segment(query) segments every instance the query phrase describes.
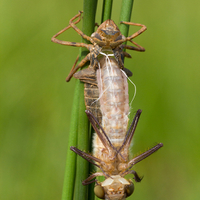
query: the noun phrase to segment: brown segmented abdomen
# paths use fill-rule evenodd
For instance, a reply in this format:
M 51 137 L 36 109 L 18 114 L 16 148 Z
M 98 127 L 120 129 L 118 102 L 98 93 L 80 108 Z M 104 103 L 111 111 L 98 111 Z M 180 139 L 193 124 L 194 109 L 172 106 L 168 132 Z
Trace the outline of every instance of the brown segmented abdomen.
M 80 79 L 80 81 L 84 82 L 84 94 L 86 110 L 90 110 L 97 119 L 101 125 L 102 121 L 102 116 L 100 108 L 99 97 L 99 90 L 97 85 L 96 76 L 96 72 L 90 65 L 88 68 L 81 70 L 75 73 L 74 76 L 75 78 Z
M 84 85 L 84 96 L 85 100 L 86 110 L 90 110 L 97 119 L 101 125 L 102 122 L 102 116 L 100 108 L 99 99 L 99 90 L 97 86 L 95 85 L 90 84 L 86 83 Z

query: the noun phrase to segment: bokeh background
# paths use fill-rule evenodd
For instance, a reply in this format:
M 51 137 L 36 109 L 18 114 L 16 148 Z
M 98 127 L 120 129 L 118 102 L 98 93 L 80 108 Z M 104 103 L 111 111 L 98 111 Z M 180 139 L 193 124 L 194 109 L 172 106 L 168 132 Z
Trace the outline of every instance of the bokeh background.
M 52 43 L 50 40 L 53 35 L 63 28 L 68 25 L 69 19 L 82 10 L 82 0 L 71 1 L 67 0 L 56 1 L 38 0 L 34 1 L 14 0 L 9 1 L 3 0 L 1 4 L 1 40 L 0 99 L 1 103 L 0 118 L 0 199 L 5 200 L 50 200 L 61 200 L 66 154 L 69 149 L 67 144 L 72 105 L 75 80 L 65 84 L 65 80 L 79 52 L 78 48 L 64 46 Z M 125 64 L 133 73 L 131 79 L 137 86 L 137 95 L 132 105 L 130 120 L 138 108 L 143 110 L 134 139 L 133 154 L 143 151 L 152 146 L 157 142 L 163 142 L 164 147 L 155 154 L 135 166 L 135 170 L 144 177 L 143 182 L 135 184 L 136 189 L 133 196 L 128 199 L 169 200 L 196 200 L 200 199 L 200 177 L 199 173 L 200 167 L 200 108 L 199 104 L 200 96 L 199 88 L 200 84 L 200 47 L 199 42 L 200 30 L 199 26 L 200 16 L 200 1 L 173 0 L 161 1 L 138 0 L 134 2 L 132 17 L 133 22 L 141 23 L 147 26 L 147 31 L 134 40 L 146 48 L 146 53 L 130 52 L 132 59 L 126 60 Z M 71 29 L 60 38 L 70 41 L 77 42 L 81 40 L 80 36 Z M 118 25 L 121 1 L 114 1 L 112 18 Z M 98 4 L 96 21 L 100 24 L 102 1 L 100 0 Z M 134 87 L 130 84 L 129 88 L 130 100 L 133 95 Z M 130 33 L 135 32 L 136 28 L 130 27 Z

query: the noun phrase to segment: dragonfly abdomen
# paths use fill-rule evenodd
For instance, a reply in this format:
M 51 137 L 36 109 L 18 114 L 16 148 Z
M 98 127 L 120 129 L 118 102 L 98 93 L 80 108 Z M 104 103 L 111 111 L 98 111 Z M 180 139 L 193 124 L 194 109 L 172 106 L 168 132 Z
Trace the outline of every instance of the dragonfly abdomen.
M 107 58 L 105 57 L 100 60 L 100 64 L 101 68 L 97 70 L 97 80 L 99 91 L 100 102 L 100 106 L 102 114 L 102 125 L 111 142 L 115 146 L 121 146 L 125 137 L 127 129 L 128 124 L 129 104 L 128 85 L 126 77 L 119 67 L 117 61 L 112 58 Z

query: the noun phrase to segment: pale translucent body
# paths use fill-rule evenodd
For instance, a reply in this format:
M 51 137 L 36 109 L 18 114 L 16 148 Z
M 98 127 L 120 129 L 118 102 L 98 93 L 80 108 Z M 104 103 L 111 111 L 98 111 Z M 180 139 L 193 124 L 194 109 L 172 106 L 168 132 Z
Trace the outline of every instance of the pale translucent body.
M 100 107 L 102 114 L 102 126 L 109 138 L 114 147 L 121 147 L 123 141 L 126 134 L 128 124 L 129 104 L 128 85 L 126 76 L 122 72 L 114 59 L 110 58 L 103 58 L 100 62 L 101 68 L 97 70 L 97 79 L 99 91 L 100 101 Z
M 105 55 L 99 60 L 99 68 L 96 75 L 99 92 L 99 96 L 98 100 L 100 101 L 100 109 L 102 113 L 102 124 L 96 123 L 98 121 L 90 111 L 85 111 L 96 133 L 93 142 L 93 147 L 94 151 L 92 156 L 75 148 L 73 148 L 78 154 L 90 162 L 93 160 L 95 165 L 101 170 L 101 172 L 97 172 L 88 177 L 83 183 L 86 184 L 96 177 L 100 176 L 104 176 L 105 180 L 101 182 L 96 181 L 95 189 L 94 190 L 97 197 L 107 200 L 124 200 L 134 192 L 134 185 L 131 179 L 127 180 L 123 177 L 128 174 L 133 174 L 136 182 L 140 182 L 142 180 L 135 171 L 130 169 L 131 167 L 156 151 L 163 146 L 161 142 L 147 151 L 129 160 L 129 149 L 131 141 L 142 110 L 138 110 L 128 132 L 127 132 L 129 108 L 129 102 L 127 78 L 125 74 L 118 65 L 116 60 Z
M 116 60 L 107 56 L 105 56 L 99 60 L 100 67 L 97 71 L 97 80 L 99 91 L 100 109 L 102 113 L 102 126 L 105 132 L 113 146 L 117 149 L 121 147 L 124 141 L 125 137 L 127 133 L 127 129 L 129 118 L 128 119 L 129 109 L 129 102 L 128 87 L 127 78 L 118 65 Z M 101 167 L 111 177 L 107 177 L 104 182 L 101 183 L 101 187 L 103 187 L 105 192 L 105 199 L 110 200 L 121 200 L 125 199 L 126 195 L 126 188 L 131 185 L 133 185 L 131 181 L 128 181 L 122 176 L 120 174 L 127 169 L 128 165 L 120 156 L 115 157 L 116 152 L 112 150 L 110 151 L 103 145 L 99 137 L 95 134 L 94 140 L 93 142 L 94 156 L 102 160 L 106 164 Z M 123 154 L 124 158 L 128 160 L 128 148 L 126 152 L 127 153 Z
M 100 66 L 97 72 L 97 80 L 99 91 L 100 107 L 102 114 L 102 126 L 112 145 L 118 149 L 122 146 L 125 137 L 127 132 L 127 128 L 129 119 L 128 117 L 129 111 L 129 102 L 128 87 L 127 78 L 121 70 L 118 65 L 115 59 L 111 58 L 107 56 L 105 56 L 99 60 Z M 125 169 L 127 166 L 121 167 L 124 169 L 120 169 L 121 164 L 119 166 L 120 161 L 114 161 L 113 159 L 115 152 L 113 151 L 108 153 L 97 135 L 95 134 L 93 142 L 94 156 L 104 161 L 107 165 L 107 169 L 106 171 L 113 175 L 117 175 L 120 171 Z M 126 157 L 128 156 L 126 153 Z

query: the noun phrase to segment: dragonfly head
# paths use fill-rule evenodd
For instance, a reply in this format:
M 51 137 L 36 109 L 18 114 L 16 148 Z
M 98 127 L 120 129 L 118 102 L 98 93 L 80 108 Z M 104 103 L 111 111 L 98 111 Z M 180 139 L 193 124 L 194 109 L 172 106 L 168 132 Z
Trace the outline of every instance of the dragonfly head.
M 132 194 L 134 190 L 134 186 L 132 181 L 131 180 L 127 180 L 119 175 L 115 175 L 108 178 L 99 185 L 95 186 L 94 191 L 96 196 L 101 199 L 112 200 L 123 200 L 125 199 Z

